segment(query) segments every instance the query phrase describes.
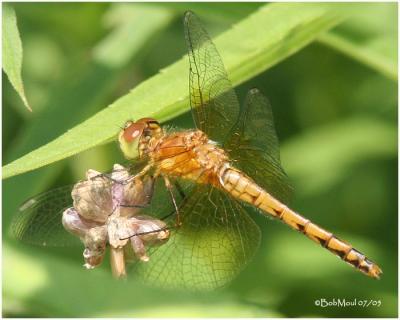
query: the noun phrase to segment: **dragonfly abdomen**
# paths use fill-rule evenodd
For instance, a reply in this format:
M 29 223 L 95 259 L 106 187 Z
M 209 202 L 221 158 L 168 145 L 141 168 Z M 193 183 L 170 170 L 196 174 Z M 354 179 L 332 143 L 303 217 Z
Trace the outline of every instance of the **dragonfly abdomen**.
M 281 211 L 277 210 L 278 216 L 284 223 L 290 226 L 294 229 L 302 233 L 312 240 L 330 251 L 341 259 L 367 275 L 374 278 L 378 278 L 382 271 L 374 262 L 370 261 L 367 257 L 357 250 L 350 244 L 340 239 L 330 232 L 312 222 L 285 206 L 284 205 Z
M 364 255 L 349 244 L 341 240 L 331 233 L 295 212 L 280 202 L 258 185 L 249 177 L 235 168 L 226 167 L 220 175 L 220 180 L 222 187 L 234 197 L 252 205 L 262 210 L 261 211 L 279 219 L 294 229 L 302 233 L 315 242 L 327 249 L 338 257 L 367 275 L 377 279 L 382 272 L 378 265 L 371 261 Z
M 220 175 L 220 182 L 223 188 L 227 191 L 234 197 L 250 204 L 275 217 L 280 218 L 276 210 L 281 208 L 282 204 L 265 191 L 264 189 L 259 186 L 250 178 L 242 172 L 232 167 L 228 167 L 224 168 Z

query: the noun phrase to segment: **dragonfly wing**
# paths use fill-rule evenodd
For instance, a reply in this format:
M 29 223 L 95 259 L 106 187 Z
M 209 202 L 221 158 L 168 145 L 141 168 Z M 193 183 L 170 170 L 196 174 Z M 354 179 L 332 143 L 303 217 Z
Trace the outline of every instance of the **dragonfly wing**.
M 45 192 L 28 200 L 20 207 L 19 211 L 15 216 L 11 224 L 11 231 L 14 237 L 26 243 L 43 246 L 66 246 L 79 244 L 79 240 L 65 230 L 62 224 L 62 215 L 65 209 L 72 207 L 72 203 L 71 192 L 74 185 L 68 185 Z
M 157 286 L 184 288 L 195 290 L 211 289 L 223 286 L 236 276 L 253 256 L 258 248 L 260 239 L 260 230 L 241 205 L 223 192 L 207 186 L 198 186 L 185 200 L 181 207 L 182 226 L 172 232 L 169 241 L 153 251 L 149 263 L 138 263 L 134 265 L 135 272 L 147 282 Z
M 190 66 L 189 79 L 190 93 L 190 103 L 194 120 L 196 127 L 206 133 L 210 139 L 223 143 L 226 137 L 237 118 L 239 111 L 239 103 L 236 95 L 229 80 L 222 60 L 215 46 L 199 20 L 194 13 L 189 11 L 185 14 L 184 21 L 185 38 L 187 43 Z
M 288 201 L 292 193 L 292 189 L 287 176 L 282 167 L 280 162 L 279 143 L 275 129 L 271 105 L 265 96 L 257 89 L 251 89 L 248 94 L 244 106 L 241 110 L 239 117 L 230 134 L 230 139 L 225 143 L 224 147 L 228 152 L 235 165 L 242 170 L 275 197 L 282 201 Z

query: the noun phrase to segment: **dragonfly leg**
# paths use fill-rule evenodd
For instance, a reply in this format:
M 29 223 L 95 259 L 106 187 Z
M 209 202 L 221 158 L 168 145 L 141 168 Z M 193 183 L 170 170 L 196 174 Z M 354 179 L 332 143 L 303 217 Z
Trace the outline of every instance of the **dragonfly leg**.
M 177 181 L 174 183 L 177 190 L 181 198 L 181 200 L 185 199 L 186 197 L 185 193 L 182 188 L 180 184 L 179 185 L 178 181 Z
M 153 163 L 151 162 L 148 164 L 138 173 L 129 177 L 129 178 L 122 182 L 122 184 L 128 184 L 134 180 L 135 179 L 143 177 L 144 175 L 148 173 L 153 166 Z
M 174 184 L 182 200 L 186 198 L 186 196 L 182 188 L 178 182 L 175 182 Z M 176 213 L 176 210 L 173 211 L 165 216 L 161 217 L 160 220 L 164 221 Z
M 163 221 L 167 219 L 171 216 L 177 213 L 176 212 L 175 210 L 165 216 L 164 216 L 159 219 Z
M 181 226 L 181 222 L 180 218 L 179 209 L 176 202 L 173 192 L 172 187 L 172 185 L 168 177 L 167 176 L 163 176 L 165 184 L 166 187 L 169 193 L 175 209 L 176 215 L 176 225 L 177 227 Z

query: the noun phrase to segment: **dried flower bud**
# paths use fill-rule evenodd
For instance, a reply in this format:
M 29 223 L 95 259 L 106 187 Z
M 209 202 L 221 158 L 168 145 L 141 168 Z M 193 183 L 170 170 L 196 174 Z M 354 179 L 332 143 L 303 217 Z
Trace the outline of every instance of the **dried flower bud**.
M 103 259 L 105 252 L 107 240 L 107 231 L 106 226 L 102 226 L 94 227 L 87 231 L 83 240 L 84 246 L 85 244 L 85 249 L 83 254 L 85 262 L 85 268 L 91 269 L 95 267 L 101 263 Z
M 167 227 L 166 223 L 161 220 L 155 219 L 153 217 L 144 215 L 134 217 L 135 220 L 134 223 L 139 226 L 137 233 L 141 234 L 139 237 L 144 241 L 146 245 L 156 245 L 165 243 L 169 238 L 170 233 Z
M 149 258 L 146 252 L 146 249 L 144 244 L 140 236 L 134 236 L 130 238 L 131 245 L 134 253 L 136 257 L 142 261 L 146 262 L 149 261 Z
M 129 184 L 124 185 L 122 198 L 121 202 L 120 215 L 123 216 L 131 217 L 139 214 L 143 207 L 145 207 L 149 205 L 153 192 L 154 184 L 154 180 L 150 177 L 145 177 L 143 180 L 138 178 L 132 180 Z
M 163 221 L 155 219 L 149 216 L 138 216 L 129 218 L 130 223 L 129 228 L 131 235 L 130 240 L 132 248 L 137 258 L 145 262 L 149 261 L 146 251 L 146 246 L 150 246 L 159 245 L 165 243 L 169 238 L 169 230 L 166 229 L 166 225 Z
M 83 238 L 88 230 L 94 226 L 84 222 L 77 212 L 73 207 L 66 209 L 63 213 L 62 219 L 62 223 L 65 229 L 71 233 L 80 237 Z
M 128 241 L 129 236 L 128 227 L 128 222 L 127 218 L 123 217 L 110 217 L 107 224 L 108 239 L 110 246 L 116 248 L 120 248 L 126 245 Z
M 76 183 L 71 193 L 73 200 L 73 206 L 80 216 L 87 220 L 104 223 L 113 210 L 113 203 L 111 185 L 111 181 L 108 177 L 102 176 L 99 172 L 92 170 L 87 171 L 88 180 L 83 181 Z
M 123 182 L 128 179 L 130 175 L 128 170 L 124 167 L 123 166 L 118 164 L 114 164 L 113 168 L 113 172 L 111 174 L 111 178 L 115 181 Z
M 83 255 L 85 263 L 83 266 L 87 269 L 93 269 L 102 263 L 104 256 L 105 252 L 100 253 L 91 251 L 87 248 L 84 249 Z

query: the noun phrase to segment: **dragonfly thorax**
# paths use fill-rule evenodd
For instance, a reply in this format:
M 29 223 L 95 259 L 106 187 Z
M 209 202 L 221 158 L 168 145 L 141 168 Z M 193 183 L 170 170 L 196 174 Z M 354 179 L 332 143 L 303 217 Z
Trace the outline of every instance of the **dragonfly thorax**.
M 200 130 L 188 130 L 166 134 L 154 144 L 153 148 L 149 148 L 149 157 L 154 164 L 159 172 L 165 175 L 181 177 L 181 178 L 195 181 L 198 183 L 202 183 L 215 185 L 219 184 L 218 172 L 222 166 L 229 162 L 229 158 L 223 149 L 219 148 L 215 142 L 211 141 L 205 133 Z

